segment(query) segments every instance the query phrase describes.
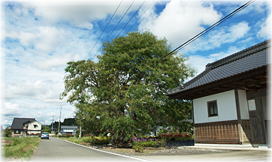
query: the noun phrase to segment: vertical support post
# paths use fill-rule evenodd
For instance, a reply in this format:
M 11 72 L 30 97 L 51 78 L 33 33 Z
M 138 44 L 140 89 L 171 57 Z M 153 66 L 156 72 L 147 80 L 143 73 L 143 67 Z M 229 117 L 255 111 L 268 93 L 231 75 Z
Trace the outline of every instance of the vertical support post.
M 60 127 L 61 123 L 60 125 L 61 119 L 62 106 L 60 106 L 60 113 L 59 117 L 58 130 L 58 134 L 60 134 Z
M 83 137 L 82 136 L 82 128 L 80 123 L 79 132 L 79 138 Z

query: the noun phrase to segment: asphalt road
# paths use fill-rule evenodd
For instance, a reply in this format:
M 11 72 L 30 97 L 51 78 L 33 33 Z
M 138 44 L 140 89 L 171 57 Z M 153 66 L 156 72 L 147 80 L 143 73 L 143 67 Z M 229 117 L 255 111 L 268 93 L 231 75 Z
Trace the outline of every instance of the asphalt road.
M 37 149 L 34 153 L 31 159 L 31 161 L 80 161 L 109 161 L 113 162 L 118 161 L 132 161 L 134 162 L 142 160 L 134 159 L 130 157 L 121 156 L 108 153 L 95 150 L 70 143 L 64 141 L 56 138 L 52 138 L 48 139 L 50 140 L 42 139 Z

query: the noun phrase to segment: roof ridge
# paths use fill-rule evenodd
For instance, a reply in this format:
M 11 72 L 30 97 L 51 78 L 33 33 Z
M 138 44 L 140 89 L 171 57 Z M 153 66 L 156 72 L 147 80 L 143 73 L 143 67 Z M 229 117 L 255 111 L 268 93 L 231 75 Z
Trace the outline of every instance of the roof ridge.
M 227 64 L 234 61 L 255 53 L 264 49 L 268 48 L 270 40 L 267 40 L 247 48 L 241 51 L 239 51 L 235 53 L 221 59 L 211 63 L 207 64 L 206 67 L 207 70 L 216 68 L 225 64 Z

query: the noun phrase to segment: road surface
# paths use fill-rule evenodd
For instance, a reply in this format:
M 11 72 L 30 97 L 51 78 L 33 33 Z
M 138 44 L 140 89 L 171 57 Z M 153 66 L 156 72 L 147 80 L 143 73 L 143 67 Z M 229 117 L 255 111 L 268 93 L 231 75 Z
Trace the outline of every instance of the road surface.
M 113 162 L 118 161 L 127 161 L 127 162 L 131 161 L 135 162 L 137 161 L 141 161 L 141 159 L 135 159 L 132 157 L 113 154 L 108 153 L 106 152 L 102 152 L 97 150 L 84 147 L 71 143 L 55 138 L 50 137 L 52 138 L 48 139 L 50 140 L 42 139 L 37 149 L 34 153 L 31 159 L 31 161 L 71 161 L 79 162 L 77 161 L 109 161 Z

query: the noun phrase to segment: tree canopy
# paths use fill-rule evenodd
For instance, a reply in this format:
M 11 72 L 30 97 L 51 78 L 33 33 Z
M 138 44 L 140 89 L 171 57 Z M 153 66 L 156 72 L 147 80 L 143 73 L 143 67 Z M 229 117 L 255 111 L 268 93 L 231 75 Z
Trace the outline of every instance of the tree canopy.
M 182 85 L 185 79 L 192 75 L 192 70 L 184 64 L 185 58 L 173 56 L 164 57 L 170 50 L 166 40 L 159 40 L 152 34 L 147 32 L 143 33 L 130 33 L 126 36 L 117 38 L 110 42 L 104 43 L 103 48 L 103 54 L 98 57 L 98 63 L 91 60 L 85 60 L 73 62 L 69 62 L 66 68 L 65 85 L 65 89 L 62 96 L 67 98 L 67 101 L 75 105 L 77 109 L 76 118 L 78 122 L 82 125 L 84 129 L 95 135 L 110 133 L 112 134 L 113 143 L 119 144 L 128 142 L 132 136 L 139 135 L 143 135 L 155 130 L 159 126 L 171 126 L 180 129 L 184 129 L 182 120 L 190 118 L 191 112 L 191 104 L 186 101 L 181 101 L 168 98 L 166 94 L 169 89 Z

